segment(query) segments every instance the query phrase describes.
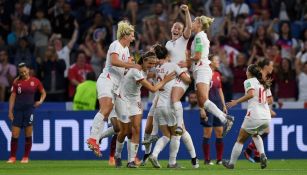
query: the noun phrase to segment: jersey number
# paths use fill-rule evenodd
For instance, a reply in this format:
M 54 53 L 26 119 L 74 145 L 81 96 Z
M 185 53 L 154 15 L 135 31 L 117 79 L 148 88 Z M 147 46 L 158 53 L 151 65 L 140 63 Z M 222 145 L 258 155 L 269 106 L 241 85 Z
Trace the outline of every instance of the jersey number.
M 261 88 L 259 88 L 259 100 L 258 98 L 259 103 L 262 103 L 260 104 L 266 103 L 266 93 L 265 89 Z

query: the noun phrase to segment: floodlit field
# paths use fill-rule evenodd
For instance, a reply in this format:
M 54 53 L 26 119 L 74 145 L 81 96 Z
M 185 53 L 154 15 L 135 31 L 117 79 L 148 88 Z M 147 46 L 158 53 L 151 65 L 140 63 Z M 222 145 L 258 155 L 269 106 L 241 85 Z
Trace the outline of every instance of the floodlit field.
M 108 166 L 108 161 L 99 161 L 95 160 L 77 161 L 74 160 L 70 161 L 32 161 L 28 164 L 20 164 L 18 161 L 14 164 L 6 164 L 4 160 L 0 162 L 0 174 L 3 175 L 148 175 L 152 174 L 165 175 L 169 175 L 173 174 L 180 175 L 231 175 L 240 175 L 307 175 L 307 159 L 305 160 L 269 160 L 268 167 L 263 170 L 260 169 L 260 165 L 250 163 L 244 160 L 240 160 L 237 164 L 234 170 L 230 170 L 226 169 L 222 166 L 206 166 L 202 164 L 199 169 L 192 169 L 189 160 L 183 160 L 177 161 L 186 168 L 180 169 L 166 169 L 167 161 L 161 161 L 162 169 L 153 169 L 149 161 L 145 167 L 140 167 L 136 169 L 129 169 L 125 167 L 118 169 Z

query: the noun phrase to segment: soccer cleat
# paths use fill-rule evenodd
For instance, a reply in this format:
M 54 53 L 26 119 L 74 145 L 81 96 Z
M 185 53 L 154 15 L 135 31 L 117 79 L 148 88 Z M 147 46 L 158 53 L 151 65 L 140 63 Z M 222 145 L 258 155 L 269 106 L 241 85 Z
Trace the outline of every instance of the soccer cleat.
M 229 164 L 229 161 L 223 160 L 222 162 L 223 166 L 227 168 L 228 169 L 234 169 L 234 165 L 233 164 Z
M 225 124 L 224 123 L 223 133 L 223 137 L 230 131 L 233 125 L 234 119 L 234 117 L 229 115 L 227 115 L 226 118 L 227 120 Z
M 180 128 L 179 125 L 175 130 L 175 134 L 179 136 L 181 136 L 183 134 L 183 130 L 181 126 Z
M 115 158 L 114 157 L 110 157 L 109 160 L 109 165 L 111 166 L 115 166 Z
M 138 167 L 134 161 L 127 163 L 127 168 L 138 168 Z
M 265 154 L 263 152 L 260 156 L 260 161 L 261 169 L 263 169 L 267 167 L 267 158 Z
M 150 135 L 148 138 L 143 140 L 142 145 L 148 145 L 157 141 L 159 138 L 157 135 Z
M 256 163 L 260 163 L 260 157 L 258 156 L 254 156 L 254 158 L 253 158 L 255 162 Z
M 87 141 L 88 148 L 92 150 L 97 157 L 102 157 L 102 155 L 100 151 L 99 145 L 96 143 L 96 139 L 91 138 L 90 137 Z
M 144 154 L 143 158 L 141 162 L 140 166 L 145 166 L 149 158 L 150 154 Z
M 10 157 L 6 163 L 10 163 L 11 164 L 16 162 L 16 157 Z
M 216 165 L 222 165 L 222 163 L 223 165 L 222 160 L 217 160 L 216 163 Z
M 115 167 L 117 168 L 121 168 L 122 167 L 122 163 L 121 158 L 115 157 Z
M 26 164 L 29 163 L 29 158 L 27 157 L 23 157 L 20 163 Z
M 199 159 L 198 161 L 197 157 L 191 159 L 191 163 L 193 168 L 199 168 Z
M 255 160 L 252 158 L 250 153 L 252 153 L 248 150 L 250 149 L 246 149 L 243 154 L 244 154 L 244 157 L 249 161 L 253 163 L 255 163 Z
M 173 165 L 169 164 L 168 163 L 167 168 L 180 169 L 185 167 L 180 166 L 178 163 L 174 163 L 176 164 L 171 164 Z
M 152 164 L 154 168 L 161 168 L 161 166 L 158 161 L 157 158 L 156 158 L 151 155 L 149 156 L 149 160 Z
M 206 165 L 214 165 L 214 163 L 210 160 L 205 160 L 204 163 Z

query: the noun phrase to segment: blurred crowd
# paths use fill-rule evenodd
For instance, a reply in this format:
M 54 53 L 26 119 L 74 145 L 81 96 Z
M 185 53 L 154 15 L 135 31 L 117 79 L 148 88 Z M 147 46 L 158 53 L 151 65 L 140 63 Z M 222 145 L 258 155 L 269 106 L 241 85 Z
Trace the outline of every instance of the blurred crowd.
M 17 75 L 16 65 L 23 61 L 31 67 L 31 73 L 41 80 L 47 92 L 47 101 L 70 101 L 74 97 L 76 86 L 84 81 L 87 73 L 95 72 L 97 78 L 104 67 L 107 49 L 110 43 L 116 39 L 116 26 L 118 21 L 125 19 L 130 21 L 136 28 L 136 40 L 130 47 L 130 51 L 136 58 L 155 43 L 165 44 L 170 38 L 170 31 L 172 24 L 176 21 L 184 21 L 184 15 L 179 6 L 183 4 L 188 4 L 192 18 L 196 16 L 205 15 L 216 18 L 208 34 L 211 53 L 219 56 L 221 63 L 220 70 L 222 77 L 224 93 L 227 101 L 242 95 L 244 91 L 243 82 L 246 78 L 245 72 L 247 65 L 266 58 L 274 61 L 274 72 L 272 76 L 273 82 L 272 90 L 274 97 L 280 101 L 307 101 L 307 1 L 301 0 L 188 0 L 68 0 L 0 0 L 0 101 L 7 101 L 12 82 Z M 143 96 L 148 96 L 148 92 L 144 91 Z M 189 91 L 193 91 L 192 85 Z

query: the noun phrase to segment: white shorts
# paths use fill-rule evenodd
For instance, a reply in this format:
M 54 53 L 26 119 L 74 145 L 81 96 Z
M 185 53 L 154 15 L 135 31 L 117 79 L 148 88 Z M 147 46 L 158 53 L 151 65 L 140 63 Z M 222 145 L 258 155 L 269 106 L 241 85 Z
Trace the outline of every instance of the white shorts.
M 260 135 L 264 133 L 269 126 L 271 119 L 253 119 L 249 117 L 245 117 L 245 118 L 242 124 L 241 128 L 245 130 L 248 133 L 252 135 L 258 134 Z
M 108 118 L 108 122 L 110 125 L 111 122 L 112 117 L 113 118 L 117 118 L 118 115 L 117 114 L 115 110 L 115 106 L 113 106 L 113 108 Z
M 116 98 L 115 104 L 115 108 L 118 115 L 118 120 L 119 120 L 124 123 L 129 123 L 130 121 L 130 117 L 133 116 L 138 115 L 142 115 L 143 111 L 141 101 L 139 100 L 131 100 L 120 98 Z
M 112 98 L 112 102 L 114 103 L 116 95 L 115 92 L 117 90 L 118 86 L 115 85 L 110 79 L 103 77 L 99 77 L 96 84 L 97 91 L 97 95 L 98 99 L 102 98 L 103 97 L 107 97 Z
M 176 116 L 175 118 L 174 115 L 172 113 L 171 107 L 165 107 L 167 106 L 163 107 L 165 106 L 161 107 L 157 107 L 155 110 L 155 117 L 157 117 L 159 124 L 159 125 L 163 125 L 174 126 L 177 124 Z
M 156 94 L 152 102 L 152 104 L 149 111 L 147 116 L 154 116 L 155 110 L 157 104 L 158 98 L 159 100 L 158 94 Z
M 212 70 L 209 65 L 203 65 L 202 67 L 194 71 L 193 72 L 193 76 L 195 84 L 195 88 L 196 90 L 196 85 L 199 83 L 204 83 L 208 85 L 210 85 L 210 83 L 212 79 Z
M 189 85 L 190 84 L 185 84 L 180 78 L 176 78 L 175 85 L 174 83 L 173 87 L 178 87 L 183 89 L 184 91 L 184 92 L 188 89 Z

